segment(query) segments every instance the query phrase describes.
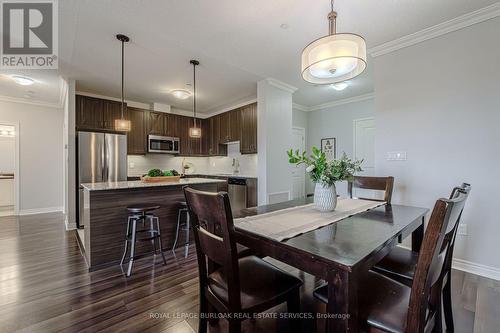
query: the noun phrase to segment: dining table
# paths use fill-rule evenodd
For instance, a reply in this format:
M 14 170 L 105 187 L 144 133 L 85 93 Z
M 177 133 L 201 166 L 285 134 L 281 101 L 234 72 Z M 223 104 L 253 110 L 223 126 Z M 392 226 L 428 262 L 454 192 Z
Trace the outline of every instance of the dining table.
M 419 252 L 423 240 L 425 217 L 430 209 L 402 205 L 382 203 L 380 206 L 355 214 L 313 230 L 305 232 L 284 240 L 278 240 L 258 232 L 239 227 L 235 219 L 235 230 L 237 242 L 249 248 L 260 256 L 268 256 L 324 280 L 328 285 L 328 302 L 325 315 L 329 332 L 359 332 L 358 301 L 358 286 L 362 281 L 363 275 L 386 255 L 405 238 L 411 236 L 412 250 Z M 236 218 L 242 218 L 256 216 L 307 205 L 313 204 L 313 198 L 302 198 L 284 202 L 243 209 L 234 214 Z

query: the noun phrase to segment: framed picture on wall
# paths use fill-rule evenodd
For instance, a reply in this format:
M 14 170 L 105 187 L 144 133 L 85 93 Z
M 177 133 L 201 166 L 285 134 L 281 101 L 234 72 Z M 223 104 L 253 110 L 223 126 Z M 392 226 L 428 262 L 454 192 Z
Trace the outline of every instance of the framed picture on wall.
M 325 153 L 326 157 L 328 160 L 332 160 L 336 158 L 336 138 L 323 138 L 325 139 L 321 139 L 321 151 Z

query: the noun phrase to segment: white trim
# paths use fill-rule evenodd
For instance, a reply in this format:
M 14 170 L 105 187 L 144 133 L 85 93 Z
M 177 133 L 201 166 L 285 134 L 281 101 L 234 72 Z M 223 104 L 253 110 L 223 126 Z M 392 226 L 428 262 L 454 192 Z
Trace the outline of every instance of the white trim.
M 65 214 L 65 225 L 66 231 L 73 230 L 75 230 L 77 228 L 76 223 L 77 222 L 69 223 L 68 216 L 69 215 Z
M 495 280 L 500 281 L 500 269 L 493 267 L 481 264 L 475 263 L 461 259 L 455 258 L 457 259 L 453 259 L 452 268 L 477 275 Z
M 454 258 L 452 262 L 452 268 L 458 270 L 466 272 L 495 280 L 500 281 L 500 269 L 495 267 L 485 265 L 476 263 L 458 258 Z M 398 244 L 399 247 L 409 250 L 411 250 L 411 248 L 402 244 Z
M 1 95 L 0 96 L 0 101 L 16 103 L 20 103 L 38 106 L 54 108 L 61 109 L 64 107 L 58 103 L 53 103 L 40 101 L 24 99 L 22 98 L 12 97 Z
M 449 33 L 486 21 L 496 17 L 500 16 L 500 4 L 498 1 L 497 3 L 463 15 L 436 25 L 411 34 L 383 44 L 379 45 L 368 50 L 368 52 L 372 57 L 376 57 L 390 53 Z
M 14 215 L 19 215 L 20 199 L 20 122 L 16 121 L 17 122 L 5 121 L 0 119 L 0 124 L 4 125 L 13 126 L 15 133 L 15 157 L 14 155 L 15 160 L 14 181 L 14 192 L 15 190 L 14 197 L 15 202 L 14 205 Z
M 239 102 L 235 104 L 225 107 L 222 108 L 216 111 L 210 112 L 205 113 L 207 114 L 201 114 L 207 118 L 208 118 L 225 112 L 234 110 L 235 109 L 248 105 L 258 102 L 256 97 L 251 97 L 251 98 L 242 102 Z
M 47 207 L 45 208 L 23 209 L 19 213 L 20 216 L 29 215 L 40 214 L 56 212 L 63 212 L 63 207 Z
M 280 191 L 282 192 L 278 192 L 268 193 L 267 196 L 267 204 L 269 204 L 270 200 L 269 200 L 271 196 L 275 195 L 279 195 L 286 194 L 288 195 L 288 200 L 291 200 L 291 191 Z
M 297 110 L 306 112 L 310 111 L 310 107 L 306 106 L 296 103 L 292 103 L 292 107 L 293 109 L 297 109 Z
M 295 87 L 279 80 L 272 78 L 266 78 L 265 81 L 269 84 L 277 88 L 290 93 L 293 94 L 294 92 L 298 90 L 299 89 Z
M 122 99 L 113 97 L 97 94 L 79 91 L 75 91 L 75 95 L 80 95 L 84 96 L 97 98 L 104 99 L 121 102 L 121 100 Z M 125 103 L 126 102 L 128 106 L 142 109 L 151 110 L 151 104 L 150 104 L 139 102 L 128 100 L 125 99 Z
M 360 95 L 354 97 L 338 100 L 314 106 L 304 106 L 293 102 L 293 108 L 303 111 L 308 112 L 316 111 L 334 107 L 347 104 L 373 99 L 375 98 L 375 93 L 370 93 L 366 94 Z

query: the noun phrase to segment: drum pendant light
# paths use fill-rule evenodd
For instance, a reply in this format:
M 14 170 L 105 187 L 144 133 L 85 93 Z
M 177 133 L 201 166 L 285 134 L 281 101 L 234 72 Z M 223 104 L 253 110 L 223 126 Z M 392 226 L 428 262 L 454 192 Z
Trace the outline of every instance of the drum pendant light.
M 305 81 L 315 84 L 332 84 L 342 82 L 353 78 L 361 74 L 365 69 L 367 64 L 366 45 L 364 38 L 358 35 L 350 33 L 337 33 L 336 26 L 337 13 L 333 8 L 334 1 L 331 0 L 331 11 L 328 16 L 329 24 L 329 34 L 310 43 L 302 52 L 302 76 Z
M 199 61 L 195 60 L 191 60 L 190 62 L 193 66 L 193 127 L 189 128 L 189 136 L 192 138 L 200 138 L 202 134 L 201 132 L 201 128 L 197 127 L 196 114 L 196 66 L 200 64 Z
M 130 41 L 129 37 L 119 34 L 115 36 L 121 43 L 121 100 L 121 116 L 119 119 L 115 119 L 115 127 L 114 125 L 116 131 L 131 131 L 131 121 L 124 118 L 125 109 L 124 96 L 124 44 Z

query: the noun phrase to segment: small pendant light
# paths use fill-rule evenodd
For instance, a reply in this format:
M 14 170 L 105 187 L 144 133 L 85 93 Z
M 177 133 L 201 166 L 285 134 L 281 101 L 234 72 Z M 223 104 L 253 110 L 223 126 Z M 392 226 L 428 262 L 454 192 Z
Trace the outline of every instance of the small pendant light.
M 196 66 L 200 64 L 199 61 L 195 60 L 191 60 L 190 62 L 193 66 L 193 115 L 194 113 L 193 120 L 193 127 L 189 128 L 189 136 L 192 138 L 200 138 L 202 134 L 201 132 L 201 128 L 197 127 L 196 114 Z
M 124 118 L 125 109 L 124 96 L 124 44 L 130 41 L 130 38 L 122 34 L 118 34 L 116 37 L 121 43 L 121 100 L 121 116 L 119 119 L 115 119 L 115 131 L 131 131 L 131 121 Z

